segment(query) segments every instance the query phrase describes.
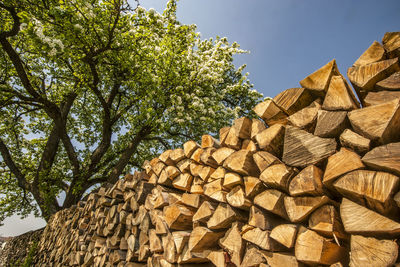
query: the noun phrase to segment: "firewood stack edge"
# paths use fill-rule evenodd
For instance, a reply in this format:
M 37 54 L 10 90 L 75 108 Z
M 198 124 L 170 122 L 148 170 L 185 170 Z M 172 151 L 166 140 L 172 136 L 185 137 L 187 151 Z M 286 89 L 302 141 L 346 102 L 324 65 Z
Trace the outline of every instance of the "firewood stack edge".
M 204 134 L 200 144 L 190 140 L 180 148 L 166 151 L 143 165 L 143 171 L 128 175 L 113 185 L 105 185 L 72 208 L 58 212 L 50 220 L 39 243 L 35 266 L 285 266 L 399 266 L 400 204 L 399 180 L 400 172 L 400 32 L 385 33 L 382 44 L 375 41 L 348 70 L 347 75 L 355 90 L 355 94 L 333 60 L 301 81 L 301 87 L 288 89 L 256 106 L 253 111 L 262 119 L 238 118 L 232 126 L 220 129 L 219 140 Z

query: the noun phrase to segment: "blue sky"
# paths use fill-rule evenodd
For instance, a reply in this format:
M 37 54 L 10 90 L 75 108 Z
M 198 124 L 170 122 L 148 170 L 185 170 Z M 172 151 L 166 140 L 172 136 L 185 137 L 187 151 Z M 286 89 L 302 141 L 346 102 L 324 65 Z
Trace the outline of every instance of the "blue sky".
M 380 41 L 386 31 L 400 31 L 400 0 L 382 0 L 378 1 L 364 0 L 342 0 L 338 1 L 318 0 L 276 0 L 179 0 L 177 19 L 186 24 L 196 24 L 203 38 L 219 36 L 226 36 L 230 42 L 237 41 L 243 49 L 250 50 L 250 54 L 241 55 L 236 57 L 235 65 L 247 64 L 246 72 L 250 73 L 249 77 L 255 88 L 266 96 L 274 96 L 285 89 L 299 86 L 299 81 L 334 58 L 336 59 L 341 72 L 345 75 L 346 71 L 361 54 L 375 40 Z M 0 235 L 6 236 L 18 234 L 44 226 L 43 220 L 30 218 L 22 220 L 15 216 L 5 220 L 5 226 L 0 227 Z M 161 13 L 164 8 L 167 0 L 140 0 L 141 5 L 146 8 L 154 8 Z M 130 0 L 133 6 L 135 1 Z

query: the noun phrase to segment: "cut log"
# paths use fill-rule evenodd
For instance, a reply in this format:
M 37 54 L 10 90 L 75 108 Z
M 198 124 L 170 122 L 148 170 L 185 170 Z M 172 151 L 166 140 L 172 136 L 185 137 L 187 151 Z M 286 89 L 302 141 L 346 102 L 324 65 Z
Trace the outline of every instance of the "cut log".
M 360 234 L 366 236 L 400 236 L 400 223 L 394 221 L 362 206 L 345 198 L 344 197 L 340 206 L 340 215 L 346 232 L 353 234 Z
M 254 154 L 253 153 L 253 157 L 254 161 L 258 168 L 261 174 L 268 166 L 281 163 L 281 161 L 275 156 L 265 151 L 259 151 Z
M 400 72 L 395 72 L 387 78 L 379 82 L 375 85 L 375 88 L 378 90 L 390 90 L 388 91 L 395 90 L 400 90 Z
M 289 167 L 284 164 L 276 164 L 271 166 L 270 166 L 263 171 L 260 176 L 260 180 L 266 184 L 268 186 L 274 188 L 279 189 L 285 192 L 288 192 L 289 183 L 290 183 L 292 177 L 296 175 L 298 171 L 295 168 Z
M 367 170 L 357 170 L 346 174 L 337 180 L 334 184 L 335 189 L 344 196 L 350 199 L 360 203 L 383 214 L 387 215 L 391 212 L 394 204 L 392 197 L 395 192 L 397 192 L 399 185 L 399 179 L 397 176 L 384 172 L 378 172 Z
M 223 250 L 220 250 L 216 251 L 212 251 L 208 254 L 207 259 L 211 261 L 215 266 L 225 267 L 228 266 L 226 262 L 226 256 L 224 251 Z
M 247 176 L 243 178 L 245 179 L 244 180 L 245 194 L 246 198 L 251 199 L 253 199 L 255 196 L 263 191 L 264 191 L 265 187 L 259 178 L 255 177 Z
M 314 100 L 310 93 L 307 89 L 303 88 L 292 88 L 285 90 L 277 95 L 273 99 L 277 106 L 278 106 L 283 110 L 289 115 L 291 115 L 307 106 Z
M 226 196 L 227 192 L 223 190 L 223 179 L 218 179 L 206 184 L 203 186 L 204 194 L 212 199 L 216 200 L 220 202 L 226 202 Z
M 250 136 L 251 140 L 255 141 L 255 136 L 259 133 L 266 129 L 264 122 L 258 119 L 252 119 L 251 129 L 251 133 Z
M 398 59 L 396 58 L 394 59 L 390 59 L 377 62 L 366 65 L 351 67 L 348 70 L 347 75 L 356 90 L 371 91 L 376 83 L 384 79 L 389 76 L 395 72 L 399 71 Z
M 386 32 L 382 40 L 382 43 L 386 51 L 386 52 L 390 58 L 399 57 L 400 55 L 400 33 L 398 32 Z
M 223 187 L 229 190 L 238 185 L 243 185 L 243 181 L 242 177 L 238 174 L 237 173 L 227 172 L 223 180 Z
M 400 143 L 391 143 L 386 145 L 377 147 L 373 149 L 365 155 L 362 159 L 363 163 L 369 167 L 376 170 L 382 170 L 386 171 L 391 172 L 397 175 L 400 175 Z
M 192 228 L 192 220 L 194 213 L 192 210 L 182 205 L 176 204 L 175 204 L 168 206 L 164 207 L 163 211 L 164 215 L 165 221 L 168 225 L 170 229 L 177 230 L 187 230 Z
M 192 194 L 184 193 L 181 198 L 180 203 L 193 208 L 198 209 L 201 205 L 204 200 L 204 198 L 202 195 L 196 194 Z
M 206 223 L 215 211 L 217 204 L 208 201 L 204 201 L 193 216 L 193 222 L 201 222 Z
M 252 122 L 252 120 L 248 118 L 244 117 L 234 120 L 233 127 L 235 131 L 236 136 L 242 139 L 249 139 L 251 135 L 251 131 L 252 127 L 251 128 Z
M 150 250 L 152 253 L 157 252 L 163 252 L 163 247 L 160 239 L 157 235 L 155 229 L 150 229 L 149 232 L 149 238 Z
M 196 142 L 191 140 L 191 141 L 186 142 L 183 146 L 184 148 L 184 153 L 187 158 L 191 158 L 192 154 L 200 147 Z
M 286 196 L 284 199 L 284 205 L 288 216 L 291 222 L 301 222 L 307 219 L 310 214 L 315 210 L 321 206 L 329 202 L 330 200 L 327 196 L 311 197 L 294 197 Z
M 169 263 L 175 263 L 177 260 L 178 255 L 177 254 L 174 241 L 174 237 L 170 234 L 166 234 L 168 235 L 162 237 L 162 244 L 164 249 L 163 258 Z
M 247 139 L 243 140 L 242 144 L 241 149 L 246 150 L 253 152 L 257 152 L 255 151 L 259 150 L 257 144 L 251 140 L 250 139 Z
M 282 223 L 282 219 L 275 215 L 276 214 L 268 213 L 263 211 L 259 208 L 253 205 L 252 207 L 251 205 L 249 216 L 248 225 L 259 228 L 262 230 L 271 230 L 274 226 L 279 224 Z
M 361 169 L 365 167 L 361 160 L 360 156 L 352 151 L 345 148 L 341 148 L 340 151 L 329 157 L 328 160 L 323 179 L 323 183 L 328 186 L 332 185 L 333 182 L 340 176 L 346 173 L 354 170 Z
M 290 248 L 294 247 L 294 244 L 296 239 L 297 233 L 297 229 L 298 231 L 297 225 L 293 224 L 283 224 L 276 226 L 271 232 L 270 237 L 281 244 L 288 248 Z
M 214 153 L 216 149 L 212 147 L 208 148 L 205 148 L 202 153 L 200 157 L 201 163 L 207 165 L 205 166 L 210 166 L 216 168 L 218 167 L 218 165 L 216 161 L 212 158 L 212 154 Z
M 322 195 L 324 191 L 322 185 L 322 177 L 323 171 L 314 165 L 310 165 L 305 168 L 290 181 L 289 188 L 289 192 L 291 196 L 296 196 L 313 195 L 315 196 Z
M 175 163 L 177 163 L 182 160 L 186 158 L 186 156 L 184 150 L 181 148 L 176 148 L 178 149 L 174 149 L 169 156 L 171 160 Z
M 302 263 L 297 261 L 296 257 L 288 253 L 280 253 L 263 251 L 262 253 L 265 258 L 266 258 L 268 265 L 268 266 L 275 267 L 289 267 L 287 266 L 294 267 L 302 267 L 306 266 Z M 261 264 L 260 267 L 262 266 Z
M 240 221 L 245 222 L 247 219 L 242 212 L 238 210 L 233 208 L 229 205 L 224 203 L 220 203 L 215 211 L 212 215 L 207 223 L 207 227 L 212 230 L 222 229 L 229 228 L 233 222 L 238 221 Z
M 213 152 L 212 157 L 218 165 L 222 165 L 226 158 L 228 158 L 231 154 L 235 152 L 235 150 L 231 148 L 226 147 L 222 147 Z
M 215 169 L 211 167 L 207 166 L 203 166 L 205 167 L 202 167 L 200 171 L 198 172 L 198 176 L 200 177 L 203 182 L 208 182 L 208 181 L 210 177 L 215 171 Z
M 210 135 L 203 135 L 202 137 L 202 141 L 201 146 L 203 149 L 208 148 L 216 148 L 216 149 L 220 147 L 220 143 L 219 140 L 216 139 Z
M 370 144 L 370 140 L 354 132 L 349 129 L 347 129 L 343 131 L 343 132 L 340 136 L 340 140 L 341 146 L 347 147 L 360 154 L 364 154 L 368 151 L 369 151 Z
M 191 233 L 189 238 L 188 247 L 189 251 L 194 252 L 202 252 L 206 250 L 214 248 L 218 245 L 218 241 L 224 234 L 224 232 L 216 232 L 206 228 L 207 227 L 195 227 Z
M 347 253 L 346 249 L 343 247 L 341 247 L 325 238 L 319 235 L 315 232 L 307 229 L 303 227 L 300 227 L 298 235 L 295 246 L 295 255 L 298 260 L 311 265 L 322 264 L 329 265 L 337 262 L 342 260 L 346 257 Z
M 285 196 L 285 194 L 277 190 L 273 189 L 268 189 L 263 192 L 257 195 L 254 199 L 254 204 L 264 209 L 280 216 L 283 218 L 287 218 L 287 215 L 284 207 L 283 200 Z
M 288 116 L 285 111 L 280 108 L 272 99 L 268 99 L 263 102 L 262 102 L 255 106 L 253 110 L 260 118 L 264 120 L 267 125 L 271 126 L 277 123 L 284 124 L 286 124 L 287 120 L 287 116 Z
M 229 192 L 226 196 L 227 201 L 231 206 L 242 209 L 247 210 L 250 208 L 252 203 L 251 202 L 249 199 L 245 198 L 245 194 L 243 189 L 242 186 L 238 185 Z
M 378 42 L 374 41 L 371 45 L 356 61 L 353 65 L 354 66 L 359 66 L 377 62 L 385 59 L 385 50 L 382 45 Z
M 315 164 L 325 159 L 334 153 L 335 153 L 337 144 L 334 139 L 322 138 L 313 135 L 305 131 L 295 127 L 290 126 L 286 126 L 284 145 L 283 155 L 282 160 L 288 165 L 296 167 L 304 167 L 308 165 Z
M 178 177 L 174 179 L 172 184 L 175 188 L 186 191 L 190 191 L 190 188 L 192 184 L 193 178 L 193 177 L 191 174 L 187 173 L 181 173 Z
M 389 101 L 395 100 L 400 98 L 400 92 L 398 91 L 380 91 L 378 92 L 369 92 L 364 100 L 365 106 L 370 106 L 379 105 Z
M 176 166 L 180 171 L 180 172 L 184 173 L 182 172 L 189 172 L 190 170 L 190 165 L 192 161 L 193 160 L 187 159 L 185 159 L 181 161 L 176 164 Z
M 259 174 L 258 168 L 255 165 L 253 158 L 253 153 L 249 151 L 245 150 L 240 150 L 236 152 L 235 152 L 228 157 L 225 161 L 223 165 L 223 167 L 224 167 L 234 172 L 236 172 L 243 175 L 250 176 L 258 176 Z
M 400 108 L 399 110 L 400 103 L 400 99 L 397 99 L 378 105 L 368 107 L 361 109 L 355 110 L 348 113 L 348 117 L 353 128 L 356 132 L 372 140 L 376 140 L 382 144 L 393 142 L 400 139 L 398 133 L 400 130 Z M 368 120 L 364 119 L 368 117 Z
M 285 127 L 284 125 L 280 124 L 275 124 L 270 127 L 256 135 L 255 138 L 257 143 L 262 150 L 269 152 L 273 154 L 279 158 L 282 154 L 282 146 L 284 137 Z
M 309 219 L 309 227 L 313 230 L 326 237 L 335 238 L 335 237 L 343 239 L 347 239 L 347 235 L 344 231 L 344 229 L 340 219 L 339 215 L 334 206 L 330 205 L 324 205 L 316 210 L 312 213 Z
M 221 248 L 222 248 L 229 253 L 231 260 L 236 266 L 240 266 L 243 257 L 245 245 L 242 239 L 238 223 L 233 223 L 232 227 L 225 233 L 224 237 L 223 237 L 219 240 L 219 244 Z
M 241 147 L 241 139 L 237 136 L 234 128 L 232 127 L 231 126 L 226 136 L 223 140 L 221 138 L 221 146 L 231 148 L 235 150 L 239 150 Z
M 221 166 L 219 167 L 211 174 L 208 182 L 211 182 L 219 179 L 223 179 L 224 178 L 227 171 L 222 167 Z
M 357 235 L 351 235 L 351 244 L 350 262 L 349 266 L 353 267 L 360 266 L 369 266 L 374 267 L 389 266 L 393 266 L 397 260 L 398 252 L 398 246 L 395 241 L 389 240 L 380 240 L 370 237 L 365 237 Z
M 317 99 L 317 100 L 313 102 L 308 106 L 288 117 L 288 121 L 294 126 L 298 127 L 298 128 L 306 130 L 309 132 L 314 132 L 314 129 L 316 124 L 318 112 L 321 108 L 320 99 Z
M 165 150 L 163 153 L 162 152 L 158 158 L 164 163 L 167 165 L 172 165 L 174 162 L 170 159 L 170 155 L 172 151 L 170 148 L 169 150 Z
M 252 245 L 247 245 L 244 257 L 243 256 L 243 260 L 240 266 L 243 267 L 250 267 L 259 266 L 261 263 L 266 262 L 266 261 L 261 252 L 256 246 Z
M 178 254 L 181 254 L 184 248 L 188 243 L 190 236 L 191 232 L 189 231 L 175 231 L 177 232 L 172 232 L 172 235 L 176 250 L 177 255 Z
M 197 163 L 202 164 L 201 161 L 201 154 L 202 154 L 204 150 L 201 148 L 197 148 L 199 149 L 196 149 L 193 153 L 190 158 L 191 159 Z
M 359 104 L 355 97 L 353 92 L 345 79 L 340 75 L 331 77 L 331 81 L 322 106 L 323 109 L 333 111 L 338 110 L 342 110 L 346 111 L 355 109 L 359 108 Z
M 347 111 L 331 111 L 319 110 L 318 113 L 317 123 L 315 128 L 314 135 L 321 137 L 334 137 L 338 136 L 342 133 L 344 129 L 348 128 L 349 124 L 347 118 Z
M 336 62 L 334 59 L 316 71 L 311 74 L 301 81 L 300 80 L 300 85 L 305 88 L 310 89 L 314 94 L 319 95 L 324 95 L 326 91 L 327 90 L 332 76 L 335 75 L 339 74 L 339 72 L 337 68 Z
M 243 239 L 256 245 L 262 249 L 264 250 L 277 251 L 282 250 L 282 246 L 277 242 L 270 237 L 270 231 L 264 231 L 258 228 L 254 228 L 245 232 L 242 236 Z
M 193 263 L 195 267 L 198 263 L 203 263 L 208 262 L 207 255 L 204 254 L 206 253 L 200 252 L 191 252 L 188 248 L 188 243 L 184 248 L 182 252 L 178 257 L 178 261 L 177 259 L 178 264 L 180 264 Z

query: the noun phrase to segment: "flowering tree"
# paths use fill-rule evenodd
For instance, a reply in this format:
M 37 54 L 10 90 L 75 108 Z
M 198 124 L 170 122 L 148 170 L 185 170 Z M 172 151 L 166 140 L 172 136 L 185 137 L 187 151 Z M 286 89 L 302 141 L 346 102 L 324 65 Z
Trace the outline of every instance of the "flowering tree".
M 176 1 L 169 1 L 163 15 L 151 9 L 147 11 L 139 6 L 133 10 L 125 0 L 3 0 L 0 4 L 0 149 L 1 154 L 0 169 L 0 219 L 15 213 L 25 215 L 33 211 L 46 219 L 57 210 L 76 204 L 87 190 L 102 182 L 114 182 L 125 172 L 134 167 L 139 168 L 144 160 L 152 157 L 162 149 L 176 146 L 189 139 L 197 139 L 206 132 L 217 133 L 218 129 L 240 115 L 251 115 L 251 109 L 260 99 L 261 95 L 252 89 L 246 75 L 242 75 L 243 66 L 237 69 L 233 64 L 233 55 L 243 53 L 237 43 L 229 44 L 225 38 L 201 40 L 195 25 L 183 25 L 176 20 Z M 62 193 L 66 194 L 61 205 L 56 198 Z

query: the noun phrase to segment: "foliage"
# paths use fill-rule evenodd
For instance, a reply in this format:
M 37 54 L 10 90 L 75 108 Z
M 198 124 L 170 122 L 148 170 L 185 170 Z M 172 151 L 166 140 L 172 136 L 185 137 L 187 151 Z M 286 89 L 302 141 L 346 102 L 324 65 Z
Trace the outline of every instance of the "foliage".
M 152 157 L 162 149 L 176 147 L 190 138 L 197 140 L 203 133 L 215 133 L 237 116 L 252 116 L 251 109 L 260 99 L 261 95 L 252 88 L 246 74 L 242 74 L 244 66 L 236 68 L 233 63 L 233 55 L 244 53 L 237 43 L 229 44 L 226 38 L 202 40 L 194 25 L 182 25 L 176 18 L 177 1 L 169 1 L 163 14 L 139 7 L 132 9 L 125 0 L 5 0 L 0 3 L 0 150 L 2 157 L 0 164 L 0 192 L 4 193 L 0 202 L 0 219 L 15 213 L 25 215 L 33 211 L 47 218 L 55 211 L 75 204 L 90 187 L 105 182 L 113 182 L 132 168 L 139 168 L 144 160 Z M 66 195 L 62 205 L 58 204 L 57 198 L 62 192 Z

